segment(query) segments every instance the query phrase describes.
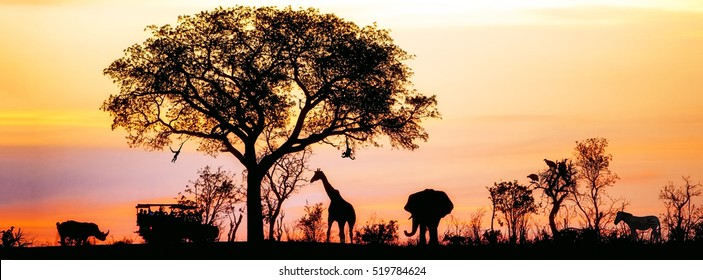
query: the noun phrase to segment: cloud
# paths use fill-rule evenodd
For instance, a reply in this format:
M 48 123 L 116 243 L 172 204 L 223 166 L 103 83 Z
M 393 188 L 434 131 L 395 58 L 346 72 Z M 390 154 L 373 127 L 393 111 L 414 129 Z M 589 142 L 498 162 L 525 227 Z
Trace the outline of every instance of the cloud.
M 67 5 L 71 4 L 86 3 L 90 1 L 84 0 L 0 0 L 0 5 L 6 5 L 29 6 L 50 6 Z
M 106 114 L 96 110 L 28 110 L 18 111 L 6 111 L 0 112 L 0 127 L 5 126 L 78 126 L 101 127 L 107 127 L 109 124 Z
M 552 8 L 536 9 L 527 10 L 526 13 L 531 15 L 536 18 L 547 23 L 566 24 L 610 25 L 615 24 L 631 24 L 635 23 L 660 24 L 665 22 L 672 23 L 696 23 L 700 24 L 703 20 L 703 11 L 690 10 L 686 11 L 657 8 L 624 7 L 604 6 L 586 6 L 584 7 Z
M 166 6 L 170 5 L 173 1 L 149 0 L 0 0 L 0 6 L 6 5 L 9 6 L 27 6 L 31 7 L 48 6 L 61 6 L 84 5 L 98 5 L 105 4 L 128 5 L 133 5 L 137 4 L 141 5 L 148 4 L 158 4 L 155 2 L 160 2 L 159 5 Z M 195 0 L 194 3 L 198 3 Z

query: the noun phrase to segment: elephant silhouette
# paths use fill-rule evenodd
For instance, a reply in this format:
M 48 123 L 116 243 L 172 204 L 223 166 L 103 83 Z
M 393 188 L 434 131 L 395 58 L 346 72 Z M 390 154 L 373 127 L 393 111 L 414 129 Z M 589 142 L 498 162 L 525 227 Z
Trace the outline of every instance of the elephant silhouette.
M 414 235 L 419 227 L 420 231 L 419 244 L 423 245 L 427 244 L 426 239 L 426 233 L 429 229 L 429 245 L 439 245 L 437 229 L 439 221 L 453 210 L 453 204 L 445 192 L 431 189 L 427 189 L 411 194 L 409 197 L 404 209 L 411 213 L 412 225 L 412 232 L 404 231 L 405 235 L 409 237 Z

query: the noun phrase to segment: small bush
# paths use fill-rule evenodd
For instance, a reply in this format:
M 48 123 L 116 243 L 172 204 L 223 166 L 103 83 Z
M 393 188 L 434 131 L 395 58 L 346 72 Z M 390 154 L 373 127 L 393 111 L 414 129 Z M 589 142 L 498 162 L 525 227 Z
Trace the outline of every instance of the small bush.
M 498 244 L 500 240 L 501 242 L 502 236 L 502 232 L 499 230 L 485 230 L 483 234 L 483 239 L 489 244 Z
M 481 243 L 480 238 L 480 217 L 483 215 L 480 209 L 479 211 L 473 215 L 470 223 L 458 219 L 452 215 L 449 216 L 448 226 L 444 232 L 443 241 L 446 245 L 453 246 L 463 246 L 475 244 L 477 245 Z
M 398 225 L 396 220 L 390 220 L 387 224 L 383 219 L 377 223 L 373 221 L 367 222 L 367 224 L 360 229 L 355 232 L 355 238 L 356 243 L 368 244 L 387 245 L 396 244 L 398 239 Z
M 322 217 L 323 212 L 325 209 L 321 203 L 317 203 L 311 206 L 306 204 L 305 208 L 305 213 L 303 217 L 298 220 L 296 225 L 302 232 L 302 237 L 300 241 L 309 242 L 320 242 L 324 240 L 324 232 L 325 222 L 323 222 Z
M 111 245 L 116 245 L 120 246 L 127 245 L 131 245 L 135 243 L 134 238 L 129 237 L 125 236 L 120 240 L 114 240 L 114 237 L 113 239 L 111 243 L 113 244 Z
M 17 231 L 14 231 L 15 227 L 13 226 L 8 229 L 0 232 L 1 237 L 2 235 L 2 247 L 8 248 L 11 247 L 27 247 L 33 244 L 33 240 L 27 237 L 26 233 L 20 228 L 17 229 Z
M 694 235 L 693 240 L 698 242 L 703 241 L 703 218 L 693 227 Z

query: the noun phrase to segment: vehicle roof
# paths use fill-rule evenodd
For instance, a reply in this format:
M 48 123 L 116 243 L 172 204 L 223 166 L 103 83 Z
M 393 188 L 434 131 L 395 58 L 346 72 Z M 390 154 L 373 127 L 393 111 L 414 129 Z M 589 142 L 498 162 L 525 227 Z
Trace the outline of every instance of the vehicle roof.
M 160 207 L 166 207 L 178 209 L 195 209 L 198 207 L 180 204 L 173 204 L 153 203 L 149 203 L 147 204 L 137 204 L 135 208 L 141 208 Z

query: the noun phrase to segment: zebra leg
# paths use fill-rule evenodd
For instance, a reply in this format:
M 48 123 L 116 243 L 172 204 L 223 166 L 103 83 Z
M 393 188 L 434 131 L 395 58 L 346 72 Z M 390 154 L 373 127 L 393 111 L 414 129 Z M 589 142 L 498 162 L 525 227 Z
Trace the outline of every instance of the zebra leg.
M 631 227 L 631 238 L 632 240 L 637 241 L 638 239 L 638 237 L 636 229 L 633 227 Z
M 657 242 L 661 241 L 661 234 L 660 227 L 653 227 L 652 229 L 651 236 L 653 237 L 653 241 L 659 243 Z

